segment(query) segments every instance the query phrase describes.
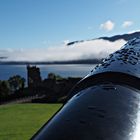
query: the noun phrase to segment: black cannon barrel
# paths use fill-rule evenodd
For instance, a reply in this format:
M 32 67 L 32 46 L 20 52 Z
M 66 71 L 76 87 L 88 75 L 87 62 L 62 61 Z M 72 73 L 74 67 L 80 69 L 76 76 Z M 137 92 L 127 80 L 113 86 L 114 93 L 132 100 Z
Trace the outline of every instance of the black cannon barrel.
M 64 105 L 32 138 L 34 140 L 140 140 L 140 37 L 139 37 L 129 41 L 119 50 L 112 54 L 110 54 L 108 58 L 104 59 L 102 63 L 98 65 L 92 70 L 90 74 L 80 81 L 73 89 L 70 93 L 68 97 L 68 101 Z

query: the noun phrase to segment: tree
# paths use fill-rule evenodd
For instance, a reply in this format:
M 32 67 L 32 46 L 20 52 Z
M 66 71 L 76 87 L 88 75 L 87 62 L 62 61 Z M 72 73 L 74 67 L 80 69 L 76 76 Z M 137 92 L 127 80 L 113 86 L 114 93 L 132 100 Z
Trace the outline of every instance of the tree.
M 59 75 L 54 74 L 56 73 L 49 73 L 48 75 L 48 79 L 58 80 L 62 80 L 63 78 Z
M 9 82 L 10 87 L 12 91 L 15 91 L 19 89 L 23 89 L 25 85 L 25 79 L 22 77 L 18 75 L 16 75 L 14 76 L 9 78 L 8 82 Z
M 8 81 L 0 81 L 0 97 L 4 97 L 8 95 L 10 93 L 10 89 Z
M 48 75 L 48 79 L 51 79 L 56 80 L 56 75 L 53 73 L 49 73 Z

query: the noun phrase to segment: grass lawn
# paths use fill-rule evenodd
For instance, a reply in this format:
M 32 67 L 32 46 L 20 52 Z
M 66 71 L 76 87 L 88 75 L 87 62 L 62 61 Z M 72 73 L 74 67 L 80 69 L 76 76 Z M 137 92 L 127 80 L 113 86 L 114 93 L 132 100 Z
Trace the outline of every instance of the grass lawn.
M 1 105 L 0 108 L 0 140 L 29 140 L 36 131 L 52 116 L 61 106 L 61 104 L 16 104 L 14 105 Z

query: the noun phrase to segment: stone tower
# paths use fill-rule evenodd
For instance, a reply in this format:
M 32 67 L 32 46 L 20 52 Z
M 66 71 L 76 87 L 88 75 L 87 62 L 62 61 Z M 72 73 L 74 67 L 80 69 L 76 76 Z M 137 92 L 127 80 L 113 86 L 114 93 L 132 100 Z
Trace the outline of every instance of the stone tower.
M 41 83 L 42 79 L 41 81 L 40 69 L 38 67 L 34 66 L 32 66 L 28 65 L 27 68 L 27 77 L 28 83 L 28 87 L 36 86 Z

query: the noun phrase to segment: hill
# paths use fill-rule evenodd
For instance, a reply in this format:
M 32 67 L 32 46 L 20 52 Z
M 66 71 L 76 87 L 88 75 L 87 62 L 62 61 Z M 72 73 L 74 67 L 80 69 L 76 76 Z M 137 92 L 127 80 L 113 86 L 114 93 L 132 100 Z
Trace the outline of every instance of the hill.
M 118 40 L 122 39 L 126 41 L 127 41 L 134 38 L 138 36 L 140 36 L 140 31 L 138 32 L 129 33 L 127 34 L 117 35 L 109 37 L 100 37 L 95 39 L 87 40 L 88 41 L 96 40 L 101 39 L 113 42 Z M 79 40 L 81 41 L 75 41 L 67 43 L 67 46 L 73 45 L 77 43 L 81 43 L 85 41 L 83 40 Z

